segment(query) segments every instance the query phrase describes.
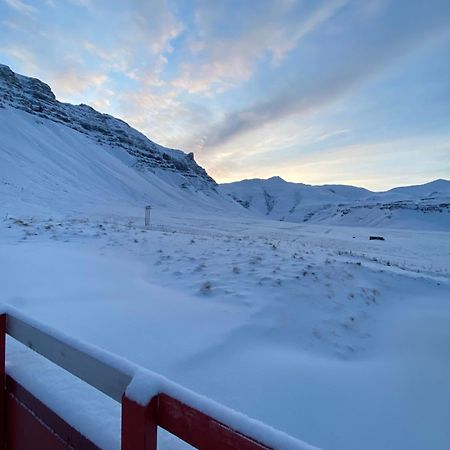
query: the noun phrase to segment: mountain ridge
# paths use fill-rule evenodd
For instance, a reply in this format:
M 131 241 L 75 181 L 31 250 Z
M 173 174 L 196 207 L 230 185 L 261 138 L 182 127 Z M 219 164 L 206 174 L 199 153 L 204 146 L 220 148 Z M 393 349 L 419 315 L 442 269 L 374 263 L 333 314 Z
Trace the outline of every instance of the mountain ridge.
M 104 114 L 85 104 L 75 105 L 59 102 L 56 98 L 49 85 L 36 78 L 29 77 L 15 73 L 8 66 L 0 64 L 0 108 L 9 106 L 39 117 L 48 119 L 66 126 L 86 135 L 101 145 L 105 144 L 125 149 L 128 153 L 136 158 L 136 167 L 150 170 L 157 168 L 181 173 L 186 177 L 187 181 L 195 184 L 197 188 L 210 188 L 216 186 L 216 182 L 208 175 L 206 171 L 195 162 L 193 153 L 186 154 L 180 150 L 167 148 L 155 143 L 121 119 L 116 118 L 108 114 Z
M 218 185 L 220 190 L 248 210 L 267 218 L 277 220 L 307 223 L 405 228 L 409 226 L 416 228 L 425 227 L 440 230 L 450 230 L 450 180 L 439 179 L 422 185 L 403 186 L 380 192 L 374 192 L 364 188 L 345 185 L 312 185 L 288 182 L 279 177 L 272 177 L 268 179 L 252 179 Z
M 281 182 L 286 184 L 290 184 L 302 186 L 331 188 L 336 187 L 349 187 L 366 191 L 373 194 L 389 193 L 389 192 L 411 188 L 420 188 L 430 186 L 441 188 L 443 186 L 450 191 L 450 180 L 442 178 L 435 179 L 421 184 L 415 184 L 398 186 L 385 190 L 376 191 L 361 186 L 339 183 L 311 184 L 305 183 L 298 181 L 288 181 L 278 175 L 275 175 L 267 178 L 246 178 L 239 180 L 221 183 L 218 184 L 223 186 L 246 182 Z

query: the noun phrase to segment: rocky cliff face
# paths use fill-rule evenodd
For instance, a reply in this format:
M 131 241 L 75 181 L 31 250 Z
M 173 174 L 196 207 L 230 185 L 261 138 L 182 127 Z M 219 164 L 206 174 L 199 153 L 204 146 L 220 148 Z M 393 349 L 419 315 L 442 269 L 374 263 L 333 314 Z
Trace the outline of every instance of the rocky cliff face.
M 136 160 L 135 167 L 141 170 L 147 170 L 154 171 L 158 169 L 179 173 L 186 182 L 193 185 L 198 189 L 215 189 L 216 183 L 195 161 L 192 153 L 186 154 L 181 151 L 163 147 L 153 142 L 123 121 L 107 114 L 103 114 L 86 105 L 73 105 L 59 102 L 48 85 L 37 79 L 24 76 L 15 73 L 7 66 L 0 64 L 0 108 L 8 106 L 25 111 L 31 114 L 63 124 L 84 134 L 98 143 L 126 150 Z

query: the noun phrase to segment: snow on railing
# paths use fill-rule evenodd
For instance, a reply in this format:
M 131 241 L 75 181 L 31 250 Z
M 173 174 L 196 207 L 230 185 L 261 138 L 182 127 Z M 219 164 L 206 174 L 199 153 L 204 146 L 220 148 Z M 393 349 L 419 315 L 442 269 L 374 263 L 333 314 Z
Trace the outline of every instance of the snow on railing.
M 115 400 L 122 403 L 122 450 L 155 450 L 157 445 L 157 426 L 161 427 L 197 448 L 222 449 L 248 449 L 313 450 L 315 448 L 282 432 L 187 389 L 154 372 L 142 368 L 126 360 L 90 344 L 71 338 L 56 330 L 38 323 L 11 307 L 0 312 L 0 374 L 5 380 L 5 333 Z M 2 389 L 1 404 L 5 404 L 5 395 Z M 4 438 L 0 432 L 0 440 Z

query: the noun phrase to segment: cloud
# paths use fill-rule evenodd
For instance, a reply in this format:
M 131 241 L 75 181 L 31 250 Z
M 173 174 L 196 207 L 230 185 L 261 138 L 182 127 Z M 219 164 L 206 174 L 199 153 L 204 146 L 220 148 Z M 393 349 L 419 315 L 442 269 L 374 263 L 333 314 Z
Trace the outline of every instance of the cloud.
M 18 45 L 11 45 L 0 47 L 1 52 L 13 58 L 19 63 L 26 75 L 33 74 L 49 84 L 60 100 L 69 100 L 72 98 L 79 98 L 81 94 L 85 95 L 89 90 L 96 90 L 100 93 L 104 86 L 108 81 L 108 77 L 106 74 L 92 70 L 83 66 L 75 59 L 64 57 L 60 59 L 59 63 L 56 62 L 48 67 L 42 67 L 41 62 L 34 52 L 24 46 Z
M 10 44 L 8 45 L 0 46 L 0 52 L 19 62 L 22 69 L 24 71 L 27 73 L 32 73 L 38 70 L 38 62 L 36 58 L 34 53 L 26 47 L 22 45 L 18 44 Z
M 38 14 L 34 17 L 23 18 L 16 15 L 16 23 L 20 23 L 22 30 L 28 33 L 37 34 L 38 30 L 45 30 L 47 41 L 41 36 L 40 42 L 27 41 L 30 48 L 41 50 L 42 44 L 56 49 L 60 47 L 60 39 L 64 44 L 76 49 L 76 54 L 80 54 L 83 49 L 92 51 L 105 60 L 127 56 L 129 64 L 141 65 L 143 60 L 154 55 L 158 55 L 171 50 L 170 41 L 176 37 L 183 29 L 182 24 L 169 8 L 166 0 L 154 0 L 150 1 L 132 0 L 125 2 L 118 0 L 70 0 L 71 6 L 67 6 L 55 8 L 54 3 L 43 2 L 40 8 L 32 7 L 21 0 L 2 0 L 14 7 L 16 11 L 34 9 Z M 47 14 L 53 14 L 53 20 L 49 21 Z M 109 33 L 110 30 L 116 30 L 116 33 Z
M 255 2 L 240 2 L 235 6 L 238 14 L 236 18 L 232 13 L 233 5 L 227 11 L 221 11 L 217 4 L 209 2 L 201 3 L 196 16 L 197 35 L 189 41 L 189 53 L 193 62 L 189 61 L 182 64 L 179 77 L 173 81 L 173 85 L 191 93 L 223 92 L 250 78 L 261 61 L 268 55 L 273 65 L 279 65 L 288 53 L 296 47 L 301 39 L 321 26 L 342 8 L 349 0 L 328 0 L 316 3 L 312 7 L 304 4 L 299 7 L 297 2 L 262 0 L 255 9 Z M 235 30 L 231 34 L 219 32 L 224 29 Z
M 91 71 L 74 70 L 69 68 L 65 68 L 52 73 L 50 82 L 53 87 L 54 85 L 56 90 L 65 97 L 69 97 L 86 91 L 90 89 L 97 89 L 104 86 L 104 84 L 108 81 L 108 77 L 104 74 Z
M 31 14 L 36 11 L 36 8 L 31 5 L 20 0 L 4 0 L 6 4 L 13 8 L 19 12 L 25 14 Z
M 132 0 L 125 2 L 117 0 L 70 0 L 63 5 L 42 0 L 34 15 L 19 14 L 19 9 L 26 9 L 26 5 L 20 0 L 7 0 L 10 5 L 14 7 L 4 20 L 9 29 L 8 33 L 0 31 L 0 47 L 9 49 L 3 51 L 22 71 L 42 79 L 53 85 L 56 94 L 64 100 L 83 102 L 87 91 L 91 89 L 97 89 L 111 79 L 114 72 L 120 77 L 127 77 L 134 83 L 150 86 L 160 86 L 164 84 L 161 74 L 167 62 L 165 55 L 171 51 L 171 42 L 183 29 L 182 24 L 170 9 L 166 0 L 154 0 L 150 1 Z
M 424 45 L 432 39 L 443 34 L 447 29 L 448 23 L 445 12 L 450 12 L 450 7 L 441 2 L 444 10 L 425 8 L 411 5 L 409 11 L 400 16 L 393 14 L 394 18 L 387 22 L 382 29 L 377 28 L 367 29 L 365 35 L 361 34 L 357 41 L 348 41 L 340 49 L 330 44 L 329 61 L 321 61 L 321 71 L 307 78 L 303 74 L 304 68 L 300 63 L 296 68 L 296 76 L 283 88 L 268 98 L 226 115 L 221 122 L 212 126 L 203 133 L 207 136 L 204 146 L 209 151 L 219 147 L 238 136 L 293 115 L 300 116 L 310 115 L 356 89 L 361 84 L 383 71 L 391 65 L 395 65 L 411 52 Z M 363 23 L 354 31 L 363 31 Z M 350 39 L 354 39 L 353 33 Z
M 111 103 L 109 99 L 107 98 L 97 98 L 95 99 L 90 101 L 90 105 L 94 108 L 99 111 L 106 111 L 111 105 Z
M 94 7 L 94 1 L 92 0 L 69 0 L 69 2 L 76 5 L 85 7 L 89 9 Z
M 282 37 L 275 41 L 275 45 L 269 46 L 274 62 L 279 63 L 281 62 L 287 53 L 293 50 L 301 39 L 310 33 L 314 32 L 318 27 L 326 22 L 330 19 L 343 7 L 348 3 L 348 0 L 333 0 L 324 3 L 319 7 L 311 12 L 304 20 L 296 24 L 294 29 L 283 30 Z
M 130 124 L 146 134 L 150 139 L 169 147 L 182 148 L 191 151 L 196 149 L 198 145 L 198 140 L 196 133 L 201 125 L 207 121 L 210 116 L 209 110 L 199 104 L 182 101 L 175 90 L 156 92 L 148 89 L 144 86 L 136 90 L 121 93 L 116 96 L 119 104 L 119 108 L 123 115 Z
M 101 59 L 107 69 L 121 71 L 130 74 L 135 78 L 146 78 L 146 74 L 152 72 L 159 75 L 161 64 L 164 60 L 164 53 L 170 53 L 172 48 L 170 44 L 183 30 L 183 25 L 171 10 L 166 0 L 154 0 L 150 1 L 132 0 L 125 2 L 118 0 L 101 0 L 94 2 L 83 0 L 76 0 L 89 9 L 90 19 L 89 25 L 82 28 L 83 45 L 85 49 L 93 55 Z M 104 37 L 99 34 L 98 29 L 117 29 L 116 33 L 109 33 Z

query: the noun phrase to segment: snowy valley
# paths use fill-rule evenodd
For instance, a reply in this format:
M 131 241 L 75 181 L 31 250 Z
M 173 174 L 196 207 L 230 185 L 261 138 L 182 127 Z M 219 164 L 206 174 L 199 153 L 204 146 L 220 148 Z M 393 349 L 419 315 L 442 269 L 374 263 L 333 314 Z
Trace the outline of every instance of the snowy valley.
M 159 146 L 123 122 L 87 107 L 58 103 L 46 84 L 13 73 L 8 67 L 0 65 L 0 257 L 1 301 L 41 322 L 147 367 L 197 392 L 277 428 L 316 447 L 331 450 L 419 449 L 446 450 L 450 447 L 450 357 L 450 182 L 445 180 L 378 193 L 350 186 L 312 186 L 288 183 L 277 177 L 218 185 L 188 154 Z M 31 391 L 103 449 L 119 449 L 120 406 L 16 344 L 10 347 L 8 370 Z M 161 435 L 163 449 L 189 448 L 169 435 Z M 152 206 L 150 227 L 145 228 L 142 215 L 147 204 Z M 61 404 L 61 396 L 72 401 L 71 409 Z M 383 236 L 384 241 L 368 240 L 371 235 Z M 33 377 L 37 367 L 42 377 Z

